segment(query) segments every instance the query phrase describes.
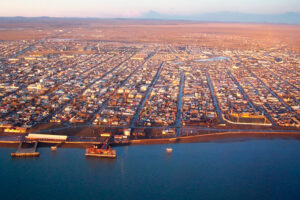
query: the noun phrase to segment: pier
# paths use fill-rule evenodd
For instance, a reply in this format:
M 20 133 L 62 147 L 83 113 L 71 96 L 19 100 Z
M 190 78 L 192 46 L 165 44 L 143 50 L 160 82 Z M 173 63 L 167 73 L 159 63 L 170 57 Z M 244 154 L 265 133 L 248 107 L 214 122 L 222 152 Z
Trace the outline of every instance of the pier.
M 38 142 L 29 143 L 27 142 L 20 142 L 20 144 L 19 144 L 16 152 L 15 153 L 11 153 L 11 157 L 36 157 L 40 155 L 40 153 L 36 151 L 37 149 Z M 26 146 L 30 146 L 31 147 L 26 147 Z

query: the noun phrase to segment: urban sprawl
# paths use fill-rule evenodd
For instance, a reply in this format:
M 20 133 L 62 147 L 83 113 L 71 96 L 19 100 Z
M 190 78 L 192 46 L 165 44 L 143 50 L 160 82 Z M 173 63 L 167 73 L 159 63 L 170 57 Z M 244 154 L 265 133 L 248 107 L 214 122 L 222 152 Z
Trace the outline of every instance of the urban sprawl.
M 43 40 L 30 40 L 0 41 L 0 126 L 7 132 L 21 133 L 40 124 L 83 124 L 95 126 L 133 128 L 164 127 L 168 130 L 186 126 L 225 127 L 248 125 L 287 129 L 299 128 L 300 112 L 299 104 L 300 98 L 300 58 L 299 54 L 282 49 L 280 45 L 276 46 L 271 49 L 251 50 L 242 50 L 230 49 L 224 50 L 186 45 L 151 44 L 94 41 L 89 41 L 65 39 L 45 39 Z M 176 133 L 169 130 L 170 134 Z

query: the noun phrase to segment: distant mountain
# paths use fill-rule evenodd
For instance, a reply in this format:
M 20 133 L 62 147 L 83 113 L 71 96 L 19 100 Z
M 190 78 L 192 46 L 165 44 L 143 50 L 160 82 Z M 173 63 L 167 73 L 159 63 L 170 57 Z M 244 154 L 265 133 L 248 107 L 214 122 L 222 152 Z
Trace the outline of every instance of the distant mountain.
M 23 22 L 30 21 L 75 21 L 79 21 L 104 20 L 104 21 L 109 20 L 154 20 L 189 20 L 193 21 L 214 22 L 241 22 L 248 23 L 246 22 L 253 23 L 272 23 L 295 24 L 300 24 L 300 12 L 289 12 L 281 14 L 251 14 L 236 12 L 228 12 L 206 13 L 186 15 L 180 15 L 164 14 L 154 11 L 148 11 L 140 16 L 132 18 L 104 18 L 90 17 L 86 18 L 76 17 L 50 17 L 46 16 L 36 17 L 25 17 L 21 16 L 11 17 L 0 17 L 0 21 L 19 21 Z
M 154 11 L 150 11 L 145 13 L 141 16 L 141 18 L 148 19 L 156 19 L 179 20 L 193 20 L 197 21 L 220 22 L 241 22 L 264 23 L 279 23 L 296 24 L 300 24 L 300 13 L 296 12 L 291 12 L 280 14 L 251 14 L 235 12 L 226 12 L 208 13 L 188 15 L 174 15 L 162 14 Z

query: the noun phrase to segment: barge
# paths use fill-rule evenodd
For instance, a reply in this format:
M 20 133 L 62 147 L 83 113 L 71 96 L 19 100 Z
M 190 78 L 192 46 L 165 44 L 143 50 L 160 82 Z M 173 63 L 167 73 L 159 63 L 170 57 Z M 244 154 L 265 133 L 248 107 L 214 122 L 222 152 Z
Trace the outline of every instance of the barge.
M 97 145 L 95 145 L 92 147 L 86 148 L 86 151 L 85 156 L 90 157 L 94 157 L 111 158 L 116 158 L 116 150 L 111 150 L 110 146 L 106 149 L 98 148 Z

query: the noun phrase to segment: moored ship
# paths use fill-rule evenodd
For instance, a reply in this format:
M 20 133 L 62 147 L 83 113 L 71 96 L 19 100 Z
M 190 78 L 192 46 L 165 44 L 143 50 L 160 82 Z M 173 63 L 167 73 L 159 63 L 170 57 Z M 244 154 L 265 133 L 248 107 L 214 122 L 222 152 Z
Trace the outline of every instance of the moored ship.
M 96 146 L 98 145 L 94 145 L 93 147 L 86 148 L 86 151 L 85 156 L 101 157 L 108 158 L 116 158 L 116 150 L 111 150 L 110 145 L 107 149 L 99 148 Z

